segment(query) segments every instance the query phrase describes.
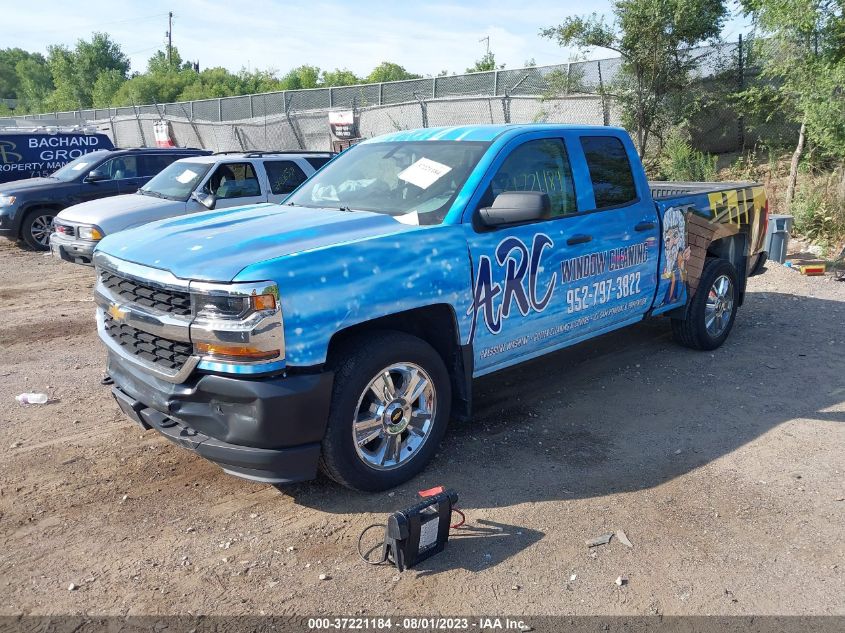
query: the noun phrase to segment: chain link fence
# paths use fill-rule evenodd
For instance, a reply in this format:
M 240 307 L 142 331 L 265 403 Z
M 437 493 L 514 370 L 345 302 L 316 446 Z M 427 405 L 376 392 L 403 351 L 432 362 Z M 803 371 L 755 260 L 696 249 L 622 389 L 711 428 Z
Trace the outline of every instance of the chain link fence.
M 396 130 L 464 124 L 548 122 L 623 125 L 625 121 L 611 93 L 621 68 L 621 58 L 608 59 L 361 85 L 276 92 L 194 101 L 38 114 L 15 119 L 22 125 L 95 122 L 100 128 L 110 133 L 116 145 L 125 147 L 155 145 L 152 124 L 161 118 L 170 122 L 174 141 L 180 145 L 223 151 L 296 148 L 326 150 L 331 148 L 327 113 L 332 110 L 353 109 L 360 113 L 360 133 L 365 138 Z M 696 62 L 694 89 L 701 103 L 689 117 L 689 128 L 695 148 L 712 153 L 734 152 L 760 145 L 776 146 L 790 142 L 798 132 L 794 123 L 781 118 L 740 116 L 732 95 L 760 80 L 758 70 L 748 67 L 748 54 L 742 41 L 698 48 L 689 51 Z
M 598 95 L 548 98 L 518 96 L 494 97 L 432 98 L 358 108 L 360 135 L 367 138 L 399 130 L 440 126 L 507 123 L 560 122 L 600 125 L 620 123 L 619 115 Z M 271 114 L 231 121 L 205 121 L 169 114 L 164 117 L 169 123 L 173 142 L 179 146 L 205 148 L 217 151 L 238 151 L 284 149 L 330 150 L 332 146 L 328 117 L 329 108 L 283 114 Z M 138 112 L 131 116 L 118 116 L 95 123 L 109 134 L 116 146 L 129 147 L 155 145 L 153 125 L 161 119 L 160 115 Z

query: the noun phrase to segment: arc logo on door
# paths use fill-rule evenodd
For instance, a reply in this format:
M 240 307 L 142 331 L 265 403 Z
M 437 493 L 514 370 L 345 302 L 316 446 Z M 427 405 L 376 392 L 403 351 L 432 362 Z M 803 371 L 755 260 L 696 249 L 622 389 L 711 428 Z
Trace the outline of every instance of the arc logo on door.
M 560 264 L 549 271 L 544 264 L 554 250 L 554 240 L 544 233 L 536 233 L 530 247 L 516 236 L 508 236 L 501 240 L 494 250 L 493 258 L 486 255 L 480 256 L 473 289 L 473 302 L 467 312 L 471 317 L 470 341 L 474 340 L 480 314 L 487 330 L 494 335 L 502 331 L 503 322 L 516 311 L 522 316 L 544 312 L 550 305 L 557 287 L 566 286 L 566 313 L 574 313 L 617 300 L 624 300 L 639 293 L 639 271 L 607 277 L 608 273 L 619 272 L 645 264 L 650 258 L 654 239 L 562 260 Z

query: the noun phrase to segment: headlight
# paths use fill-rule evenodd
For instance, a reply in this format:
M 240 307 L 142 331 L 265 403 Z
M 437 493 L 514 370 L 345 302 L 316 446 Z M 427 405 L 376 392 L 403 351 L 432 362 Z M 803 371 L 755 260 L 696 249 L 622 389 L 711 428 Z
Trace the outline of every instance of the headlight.
M 195 318 L 191 325 L 191 335 L 195 353 L 211 361 L 254 365 L 284 359 L 285 348 L 281 309 L 278 298 L 278 287 L 271 282 L 257 283 L 216 284 L 200 282 L 191 282 L 191 291 Z
M 14 204 L 16 200 L 15 196 L 8 195 L 4 195 L 0 194 L 0 207 L 10 206 Z
M 103 238 L 104 234 L 98 227 L 92 225 L 90 226 L 79 226 L 78 230 L 78 234 L 80 238 L 88 240 L 97 241 Z
M 198 316 L 210 319 L 241 319 L 256 311 L 269 310 L 275 310 L 276 306 L 275 296 L 271 294 L 264 294 L 260 295 L 241 296 L 225 295 L 195 295 L 195 302 Z

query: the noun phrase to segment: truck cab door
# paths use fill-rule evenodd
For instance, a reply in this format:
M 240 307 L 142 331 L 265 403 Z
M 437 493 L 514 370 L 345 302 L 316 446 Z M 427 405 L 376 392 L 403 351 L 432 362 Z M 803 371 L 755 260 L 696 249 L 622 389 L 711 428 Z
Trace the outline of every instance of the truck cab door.
M 214 194 L 216 199 L 215 209 L 219 209 L 259 203 L 267 201 L 266 186 L 262 186 L 252 162 L 229 162 L 218 165 L 212 173 L 206 183 L 205 189 L 209 192 Z
M 631 319 L 634 312 L 641 318 L 650 305 L 654 288 L 642 279 L 650 261 L 656 272 L 656 256 L 628 224 L 635 213 L 622 206 L 611 209 L 596 209 L 585 153 L 577 136 L 551 137 L 514 141 L 502 151 L 481 183 L 477 202 L 469 202 L 474 218 L 468 239 L 474 270 L 471 336 L 477 375 L 493 371 L 583 340 Z M 480 226 L 478 210 L 491 205 L 498 194 L 508 191 L 533 191 L 548 194 L 551 204 L 551 217 L 525 224 L 495 227 Z M 628 307 L 634 301 L 643 303 L 637 307 Z

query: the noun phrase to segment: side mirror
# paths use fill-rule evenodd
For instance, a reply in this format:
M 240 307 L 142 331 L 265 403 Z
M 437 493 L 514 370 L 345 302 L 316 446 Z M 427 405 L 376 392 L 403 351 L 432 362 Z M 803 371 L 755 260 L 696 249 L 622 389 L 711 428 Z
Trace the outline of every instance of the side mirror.
M 540 192 L 503 192 L 496 197 L 492 206 L 480 209 L 479 213 L 480 221 L 484 226 L 491 227 L 525 223 L 549 218 L 551 214 L 551 202 L 548 194 Z
M 97 182 L 109 179 L 108 175 L 100 170 L 94 169 L 88 173 L 84 179 L 85 182 Z
M 191 198 L 198 202 L 210 210 L 214 210 L 216 203 L 216 196 L 212 193 L 204 191 L 195 191 L 191 193 Z

